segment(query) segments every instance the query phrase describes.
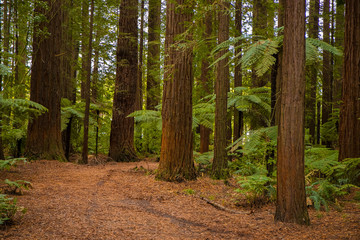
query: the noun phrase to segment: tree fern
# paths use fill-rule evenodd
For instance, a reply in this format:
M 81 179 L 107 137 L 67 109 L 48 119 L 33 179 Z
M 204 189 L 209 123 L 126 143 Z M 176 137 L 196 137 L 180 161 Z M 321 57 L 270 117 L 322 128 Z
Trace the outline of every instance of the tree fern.
M 4 98 L 2 93 L 0 93 L 0 112 L 3 113 L 7 110 L 12 109 L 22 113 L 29 113 L 33 115 L 37 116 L 47 111 L 47 108 L 43 106 L 42 105 L 32 101 L 24 99 L 10 99 Z

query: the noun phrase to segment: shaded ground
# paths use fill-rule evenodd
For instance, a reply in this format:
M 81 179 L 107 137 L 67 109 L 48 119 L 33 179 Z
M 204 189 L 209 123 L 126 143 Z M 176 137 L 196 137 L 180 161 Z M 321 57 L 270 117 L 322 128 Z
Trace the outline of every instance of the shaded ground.
M 355 203 L 348 201 L 342 202 L 343 206 L 341 212 L 333 210 L 328 213 L 309 210 L 312 225 L 308 227 L 293 224 L 273 223 L 274 206 L 270 205 L 260 209 L 237 209 L 233 206 L 235 195 L 233 186 L 227 186 L 221 181 L 217 181 L 204 177 L 196 181 L 180 183 L 172 183 L 156 181 L 148 171 L 156 169 L 158 163 L 150 162 L 124 163 L 108 163 L 104 165 L 88 166 L 42 160 L 21 166 L 10 172 L 0 172 L 0 180 L 7 178 L 11 180 L 20 179 L 31 181 L 34 189 L 25 192 L 23 196 L 17 196 L 19 204 L 25 207 L 29 210 L 22 219 L 18 219 L 16 224 L 0 231 L 0 239 L 146 239 L 360 239 L 360 207 Z M 203 196 L 229 208 L 236 210 L 237 214 L 229 211 L 219 210 L 198 197 L 187 193 L 192 193 L 189 189 L 194 190 L 197 196 Z

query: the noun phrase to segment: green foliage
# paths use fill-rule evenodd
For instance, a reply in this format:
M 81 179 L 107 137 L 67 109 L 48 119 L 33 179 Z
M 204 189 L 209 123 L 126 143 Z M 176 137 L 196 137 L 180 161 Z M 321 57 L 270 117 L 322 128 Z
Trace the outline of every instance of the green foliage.
M 329 210 L 328 205 L 329 202 L 336 202 L 336 198 L 346 195 L 349 192 L 347 191 L 350 187 L 354 187 L 355 186 L 350 184 L 342 185 L 333 184 L 327 180 L 323 179 L 315 182 L 308 186 L 306 188 L 307 195 L 312 201 L 316 210 L 320 210 L 322 205 L 327 212 Z
M 327 122 L 321 125 L 321 137 L 322 141 L 327 141 L 334 142 L 338 140 L 338 132 L 339 116 L 340 112 L 339 108 L 335 108 L 332 113 L 330 118 L 329 118 Z
M 274 200 L 276 195 L 276 191 L 273 185 L 275 183 L 272 178 L 265 176 L 267 175 L 259 174 L 255 174 L 250 176 L 244 177 L 239 177 L 239 181 L 238 182 L 240 185 L 241 189 L 236 189 L 236 191 L 245 195 L 248 201 L 251 205 L 255 205 L 263 203 L 265 203 L 268 201 L 272 201 Z
M 342 53 L 340 50 L 333 46 L 325 42 L 318 39 L 308 38 L 306 38 L 306 63 L 310 65 L 311 64 L 313 64 L 318 60 L 319 56 L 319 52 L 318 50 L 319 48 L 330 53 L 341 57 Z
M 23 161 L 24 163 L 28 162 L 26 160 L 26 158 L 12 158 L 10 159 L 4 160 L 0 160 L 0 170 L 9 170 L 13 167 L 17 167 L 15 166 L 19 163 L 17 162 Z
M 10 181 L 9 179 L 5 179 L 4 182 L 7 186 L 7 192 L 14 194 L 18 194 L 22 195 L 23 191 L 22 193 L 23 188 L 24 190 L 28 190 L 33 188 L 31 183 L 27 181 L 23 180 Z
M 17 206 L 17 200 L 13 198 L 9 198 L 8 196 L 4 194 L 0 194 L 0 225 L 4 225 L 10 223 L 12 223 L 16 214 L 16 213 L 20 212 L 23 214 L 25 214 L 26 210 L 25 208 Z
M 183 192 L 187 195 L 194 195 L 195 194 L 195 190 L 194 190 L 190 188 L 191 189 L 184 189 Z
M 334 174 L 337 179 L 342 180 L 340 181 L 346 184 L 346 183 L 353 184 L 357 186 L 360 186 L 360 181 L 359 183 L 360 175 L 360 158 L 349 158 L 345 159 L 332 169 L 334 169 Z
M 40 104 L 37 103 L 29 100 L 23 99 L 10 99 L 4 98 L 2 93 L 0 93 L 0 113 L 4 113 L 5 110 L 9 110 L 10 109 L 15 110 L 20 113 L 22 114 L 22 116 L 35 117 L 40 115 L 47 111 L 47 108 L 46 108 Z M 3 117 L 8 117 L 5 115 L 3 115 Z M 28 115 L 24 115 L 27 114 L 29 114 Z
M 212 161 L 214 156 L 214 152 L 213 151 L 209 151 L 201 154 L 196 152 L 194 152 L 194 155 L 195 163 L 197 163 L 198 172 L 202 173 L 206 173 L 207 172 L 211 169 L 212 165 Z
M 306 169 L 305 171 L 307 184 L 308 183 L 312 182 L 314 178 L 329 177 L 333 174 L 338 164 L 338 151 L 325 148 L 319 148 L 310 148 L 305 151 L 305 164 Z

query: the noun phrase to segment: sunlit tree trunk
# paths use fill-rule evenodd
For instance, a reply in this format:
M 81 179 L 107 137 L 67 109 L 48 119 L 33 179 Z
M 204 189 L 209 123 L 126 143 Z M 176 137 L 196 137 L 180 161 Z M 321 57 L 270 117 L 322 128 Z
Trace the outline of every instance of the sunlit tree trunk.
M 41 104 L 48 108 L 48 111 L 39 117 L 30 121 L 28 127 L 27 138 L 26 155 L 31 158 L 54 159 L 65 160 L 62 144 L 61 133 L 61 119 L 60 102 L 61 94 L 60 57 L 62 34 L 62 12 L 62 1 L 58 0 L 54 1 L 48 0 L 43 2 L 44 4 L 36 4 L 35 9 L 35 14 L 43 14 L 47 20 L 36 24 L 34 28 L 33 49 L 30 95 L 30 100 Z M 45 35 L 41 33 L 44 31 L 50 33 Z M 45 3 L 49 8 L 43 8 Z
M 227 65 L 228 59 L 226 58 L 217 62 L 216 71 L 216 75 L 215 92 L 216 96 L 215 105 L 215 119 L 214 152 L 214 156 L 211 174 L 213 178 L 222 178 L 227 177 L 227 164 L 228 158 L 226 149 L 227 145 L 227 95 L 229 83 L 229 66 Z M 218 7 L 218 19 L 219 23 L 218 34 L 218 45 L 225 41 L 229 39 L 229 16 L 227 11 L 230 5 L 228 1 L 220 1 Z M 218 53 L 218 57 L 219 57 L 226 53 L 227 50 L 223 50 Z
M 192 118 L 192 97 L 193 77 L 192 62 L 193 58 L 192 53 L 192 49 L 189 45 L 182 48 L 178 48 L 175 43 L 177 37 L 182 34 L 187 30 L 187 24 L 191 22 L 193 13 L 192 5 L 192 1 L 184 0 L 168 0 L 166 14 L 165 63 L 166 68 L 164 76 L 162 115 L 162 138 L 160 160 L 157 176 L 160 179 L 171 181 L 179 181 L 183 179 L 195 179 L 196 175 L 193 158 Z M 187 40 L 191 40 L 188 35 Z M 180 41 L 184 43 L 187 41 Z
M 360 78 L 360 2 L 356 0 L 347 0 L 345 6 L 345 36 L 344 43 L 345 47 L 344 52 L 344 58 L 343 73 L 344 75 L 342 87 L 342 101 L 340 115 L 339 138 L 339 160 L 341 161 L 347 158 L 360 158 Z
M 134 146 L 134 118 L 126 117 L 135 110 L 137 85 L 138 57 L 138 46 L 137 42 L 138 36 L 137 22 L 138 8 L 137 9 L 138 4 L 137 0 L 123 0 L 120 5 L 119 34 L 117 45 L 117 60 L 116 77 L 113 110 L 113 116 L 111 124 L 110 147 L 109 156 L 116 161 L 135 161 L 137 158 Z
M 304 165 L 304 125 L 305 91 L 305 0 L 299 0 L 297 1 L 286 1 L 284 10 L 285 18 L 285 24 L 283 50 L 282 69 L 281 115 L 278 133 L 277 176 L 277 198 L 275 218 L 276 221 L 291 222 L 308 225 L 310 222 L 306 204 Z
M 142 109 L 143 101 L 142 84 L 143 72 L 143 66 L 144 38 L 144 17 L 145 11 L 144 4 L 145 0 L 141 0 L 140 9 L 140 27 L 139 52 L 138 74 L 137 81 L 137 88 L 135 110 L 140 110 Z

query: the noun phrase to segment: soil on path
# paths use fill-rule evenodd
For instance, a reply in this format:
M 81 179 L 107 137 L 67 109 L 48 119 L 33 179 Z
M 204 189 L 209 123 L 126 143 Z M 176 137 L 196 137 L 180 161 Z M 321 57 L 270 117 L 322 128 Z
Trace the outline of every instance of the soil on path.
M 0 172 L 0 180 L 7 178 L 11 180 L 20 179 L 31 181 L 34 189 L 27 191 L 21 196 L 17 196 L 19 205 L 26 207 L 28 211 L 22 219 L 18 219 L 15 225 L 0 230 L 0 239 L 109 239 L 360 239 L 360 212 L 359 205 L 349 201 L 343 202 L 342 211 L 318 212 L 310 209 L 311 226 L 300 226 L 295 224 L 277 223 L 273 222 L 274 206 L 270 205 L 259 209 L 236 209 L 233 204 L 236 197 L 234 190 L 235 186 L 225 185 L 223 181 L 217 181 L 204 177 L 194 181 L 179 183 L 173 183 L 156 181 L 153 175 L 146 173 L 157 168 L 157 163 L 153 162 L 119 163 L 109 163 L 93 166 L 42 160 L 28 164 L 22 165 L 9 172 Z M 236 211 L 226 211 L 216 208 L 199 197 L 203 196 Z

